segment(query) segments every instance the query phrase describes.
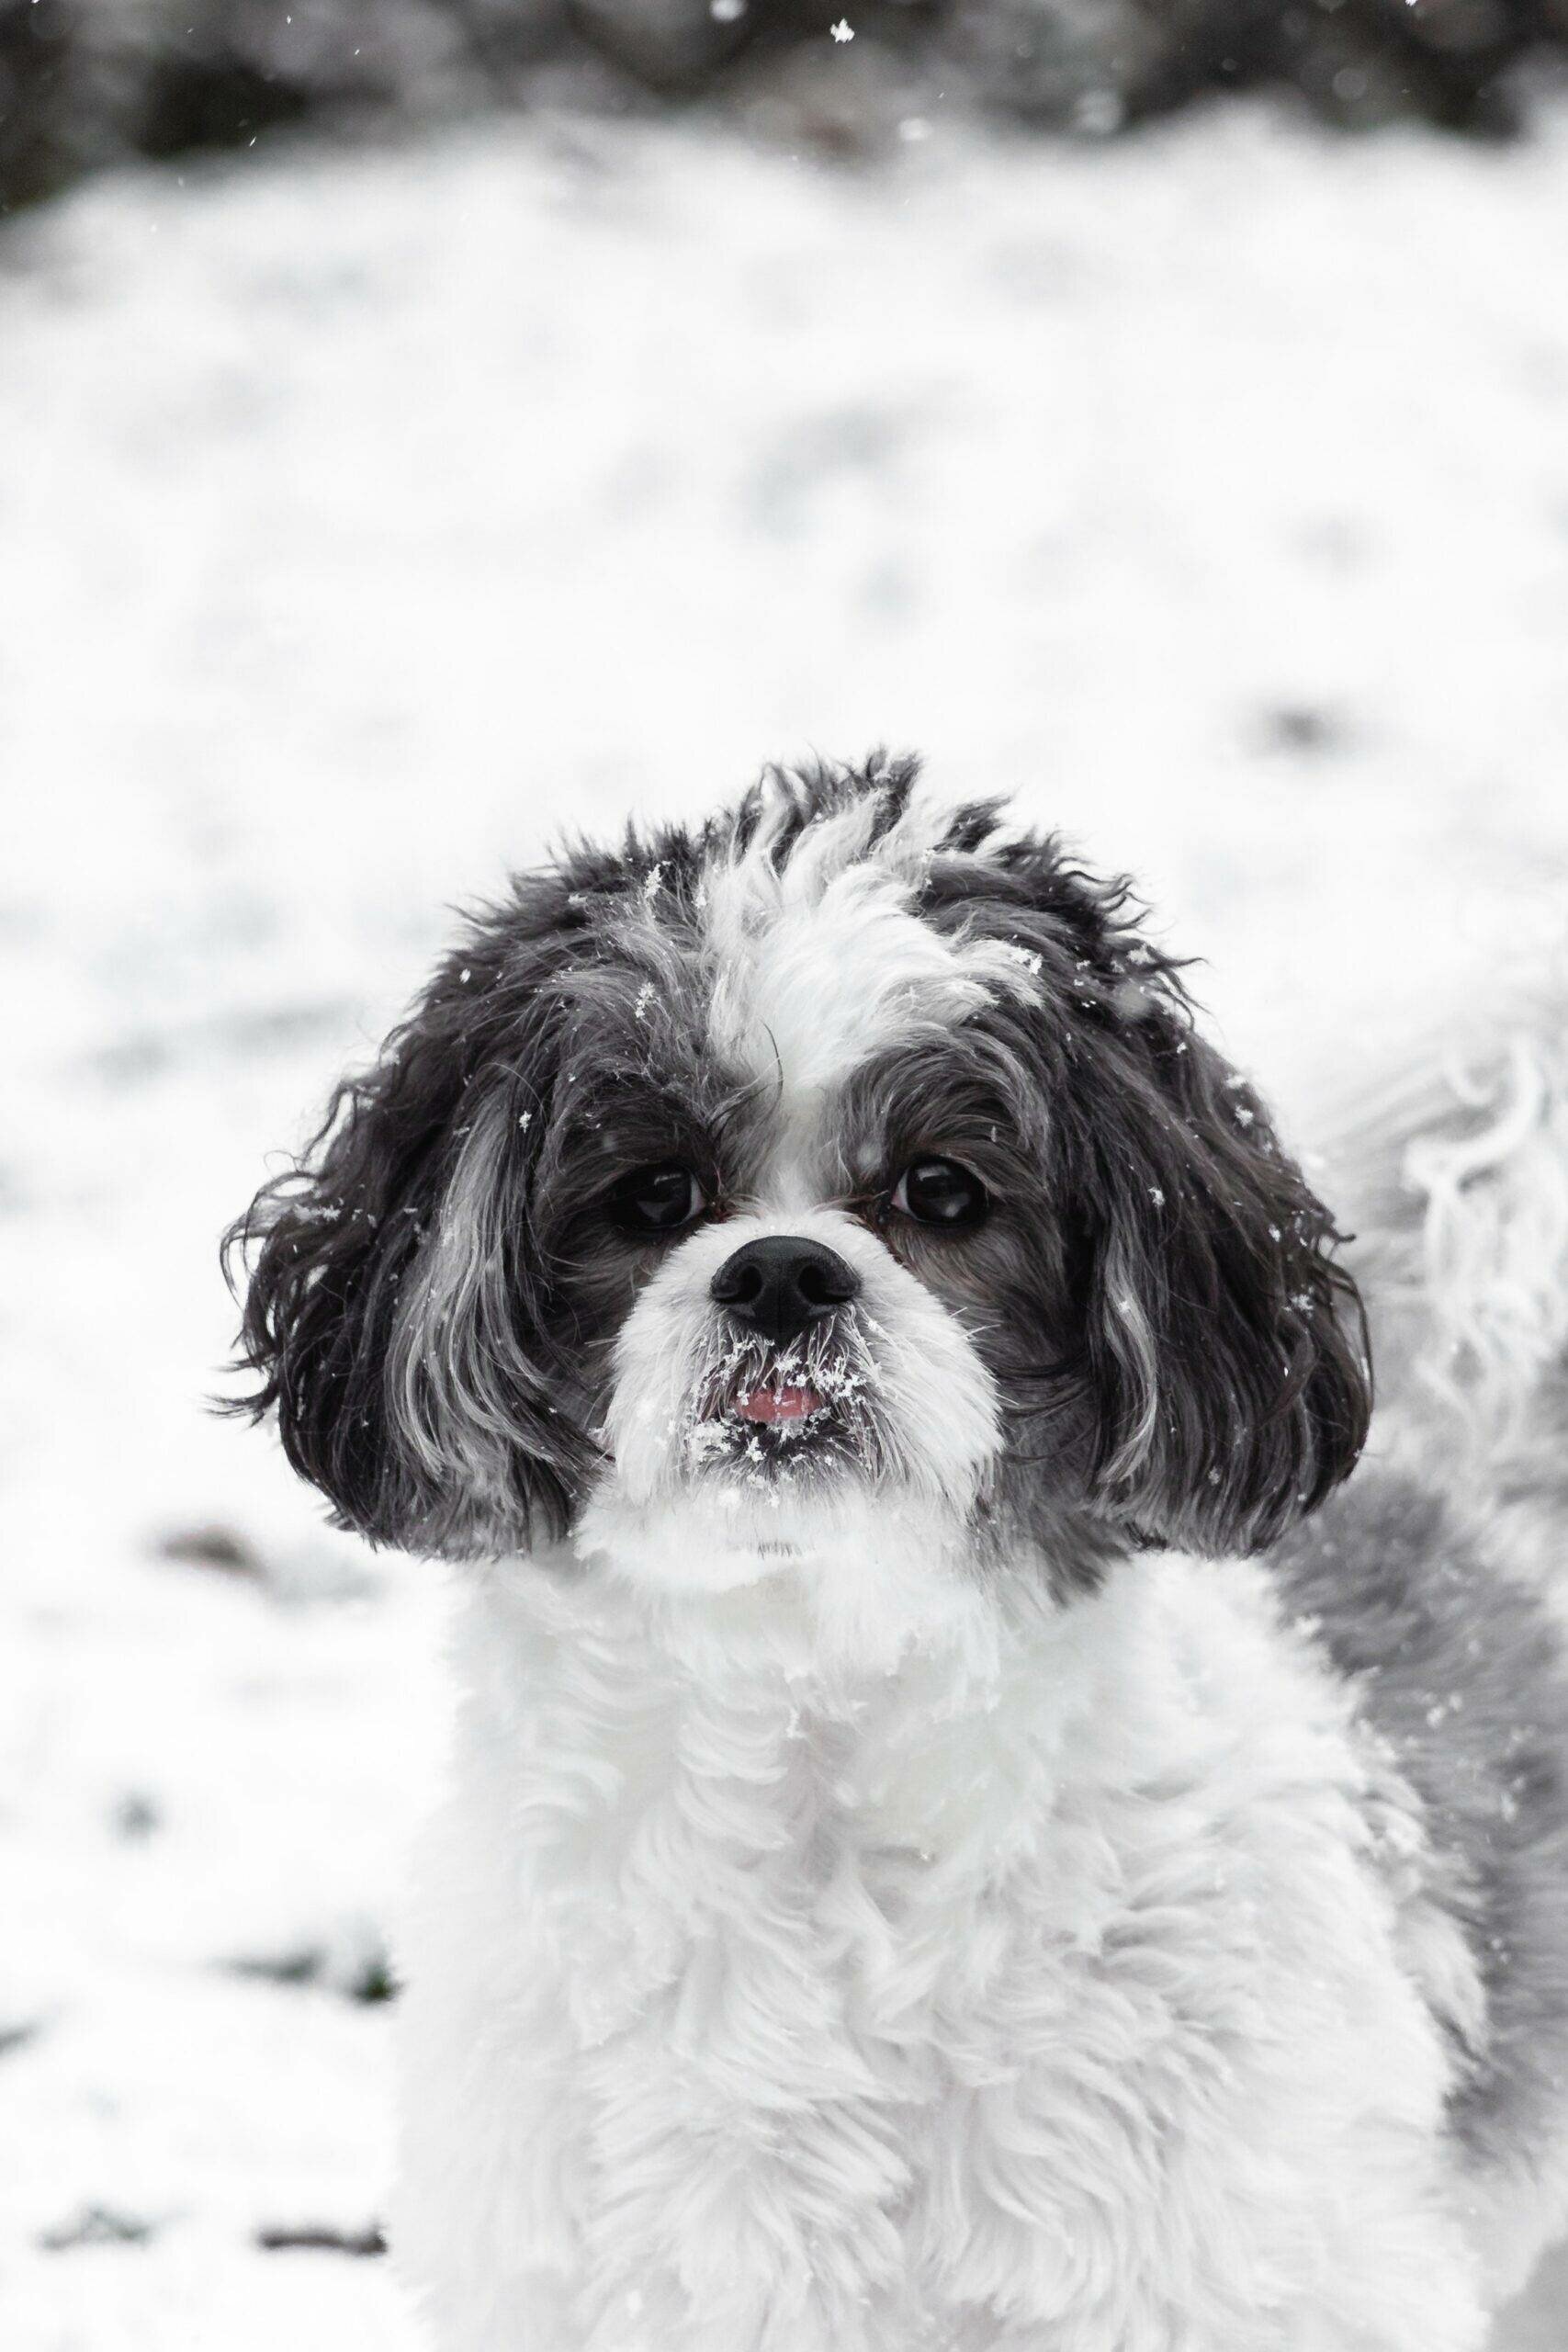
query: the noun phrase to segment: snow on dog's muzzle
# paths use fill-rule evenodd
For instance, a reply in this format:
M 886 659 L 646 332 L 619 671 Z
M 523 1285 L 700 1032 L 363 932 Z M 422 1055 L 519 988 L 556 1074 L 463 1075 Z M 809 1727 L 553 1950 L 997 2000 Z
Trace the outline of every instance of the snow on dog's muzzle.
M 847 1491 L 919 1495 L 946 1513 L 965 1510 L 1000 1442 L 995 1386 L 963 1325 L 864 1225 L 838 1208 L 728 1218 L 700 1229 L 668 1257 L 640 1291 L 616 1344 L 603 1438 L 607 1462 L 600 1499 L 640 1507 L 705 1494 L 766 1513 L 773 1536 L 783 1515 Z

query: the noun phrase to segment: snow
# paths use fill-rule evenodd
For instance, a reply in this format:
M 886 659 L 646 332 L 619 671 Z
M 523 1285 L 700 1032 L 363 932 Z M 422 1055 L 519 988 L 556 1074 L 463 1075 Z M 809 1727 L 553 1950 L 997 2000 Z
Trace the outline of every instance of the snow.
M 1390 1037 L 1437 1027 L 1562 945 L 1568 845 L 1568 318 L 1560 299 L 1568 113 L 1559 107 L 1529 146 L 1480 151 L 1413 131 L 1348 145 L 1237 107 L 1106 148 L 1062 149 L 922 119 L 879 170 L 834 175 L 713 130 L 533 119 L 400 153 L 257 153 L 222 167 L 107 179 L 13 230 L 0 257 L 0 745 L 11 832 L 0 881 L 6 1115 L 0 1161 L 8 1571 L 0 1598 L 0 1806 L 7 1922 L 0 1951 L 1 2224 L 10 2352 L 166 2352 L 277 2343 L 407 2352 L 415 2341 L 384 2263 L 258 2247 L 261 2230 L 367 2230 L 384 2177 L 387 2005 L 366 2001 L 403 1838 L 439 1756 L 441 1577 L 332 1537 L 266 1442 L 200 1410 L 231 1336 L 215 1236 L 410 990 L 461 900 L 559 827 L 704 807 L 773 755 L 917 743 L 958 793 L 1010 788 L 1156 895 L 1235 1050 L 1308 1133 L 1324 1088 Z M 1553 2340 L 1546 2290 L 1510 2350 Z

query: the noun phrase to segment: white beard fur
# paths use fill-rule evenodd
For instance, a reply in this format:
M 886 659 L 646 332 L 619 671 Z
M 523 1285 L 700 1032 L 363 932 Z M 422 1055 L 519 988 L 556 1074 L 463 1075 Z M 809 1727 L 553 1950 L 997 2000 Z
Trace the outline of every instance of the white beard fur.
M 1421 1829 L 1306 1636 L 1280 1624 L 1261 1568 L 1165 1556 L 1125 1561 L 1100 1593 L 1057 1609 L 1028 1569 L 957 1580 L 901 1655 L 827 1654 L 809 1582 L 787 1562 L 746 1589 L 675 1595 L 610 1571 L 514 1563 L 488 1571 L 463 1598 L 456 1650 L 464 1690 L 448 1797 L 426 1835 L 401 1951 L 402 2154 L 391 2238 L 438 2352 L 1461 2352 L 1482 2342 L 1489 2185 L 1461 2179 L 1442 2124 L 1452 2045 L 1481 2003 L 1460 1935 L 1423 1895 Z

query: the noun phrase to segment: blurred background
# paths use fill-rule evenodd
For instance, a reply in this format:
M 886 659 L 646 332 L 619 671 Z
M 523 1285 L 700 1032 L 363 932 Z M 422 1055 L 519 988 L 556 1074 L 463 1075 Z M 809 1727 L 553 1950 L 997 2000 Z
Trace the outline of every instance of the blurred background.
M 232 1332 L 217 1236 L 411 993 L 452 917 L 564 829 L 705 808 L 768 759 L 914 745 L 955 794 L 1011 789 L 1101 864 L 1137 872 L 1225 1038 L 1311 1151 L 1337 1097 L 1391 1052 L 1439 1050 L 1472 1010 L 1562 958 L 1568 920 L 1568 20 L 1558 0 L 958 0 L 941 7 L 739 0 L 0 0 L 0 2335 L 10 2352 L 415 2351 L 376 2232 L 386 2155 L 389 1919 L 403 1839 L 440 1767 L 442 1577 L 333 1535 L 271 1443 L 205 1413 Z M 1562 2267 L 1506 2325 L 1498 2352 L 1562 2346 Z

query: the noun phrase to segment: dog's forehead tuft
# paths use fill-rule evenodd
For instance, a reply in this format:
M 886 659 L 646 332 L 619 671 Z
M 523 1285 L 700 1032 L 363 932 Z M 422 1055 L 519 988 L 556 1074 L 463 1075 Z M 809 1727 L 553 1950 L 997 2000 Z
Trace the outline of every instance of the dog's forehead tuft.
M 886 802 L 874 793 L 823 809 L 803 824 L 787 780 L 782 778 L 762 798 L 755 824 L 742 841 L 716 846 L 697 898 L 709 976 L 708 1039 L 719 1056 L 759 1077 L 781 1080 L 786 1093 L 820 1092 L 892 1046 L 955 1028 L 1002 995 L 1030 996 L 1038 985 L 1026 959 L 1007 943 L 935 925 L 923 917 L 918 901 L 928 870 L 952 823 L 951 811 L 917 795 L 903 802 L 890 825 Z

